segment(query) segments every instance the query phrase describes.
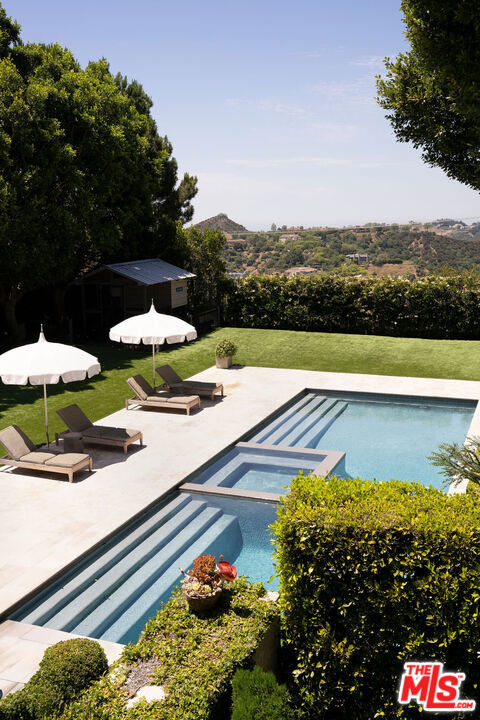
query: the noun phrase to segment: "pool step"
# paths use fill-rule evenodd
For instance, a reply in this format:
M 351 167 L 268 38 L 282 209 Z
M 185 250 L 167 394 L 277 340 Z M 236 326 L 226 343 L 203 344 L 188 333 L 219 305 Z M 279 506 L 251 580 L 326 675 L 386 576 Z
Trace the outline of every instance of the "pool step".
M 335 412 L 335 408 L 338 402 L 336 399 L 329 398 L 327 401 L 313 409 L 311 413 L 307 416 L 299 423 L 287 434 L 282 437 L 282 445 L 297 447 L 305 447 L 302 442 L 302 438 L 312 429 L 318 427 L 321 421 L 323 425 L 323 419 L 328 418 Z
M 76 592 L 74 598 L 59 612 L 48 619 L 48 627 L 72 631 L 101 607 L 109 599 L 115 597 L 132 578 L 142 577 L 147 568 L 153 572 L 158 568 L 163 568 L 162 563 L 170 558 L 173 560 L 181 549 L 184 537 L 188 538 L 191 534 L 208 526 L 212 513 L 207 511 L 206 502 L 197 500 L 189 503 L 164 524 L 131 549 L 120 562 L 96 579 L 80 593 Z M 89 635 L 87 631 L 79 629 L 79 633 Z
M 317 423 L 296 442 L 296 446 L 307 448 L 317 448 L 319 441 L 339 416 L 345 411 L 348 406 L 348 402 L 336 402 L 332 408 L 323 417 L 321 423 Z
M 282 430 L 290 421 L 294 421 L 297 416 L 297 413 L 302 413 L 306 405 L 307 405 L 317 396 L 313 393 L 308 393 L 297 402 L 289 408 L 255 435 L 249 439 L 249 442 L 258 443 L 264 443 L 273 444 L 272 437 L 278 430 Z
M 304 407 L 285 423 L 271 434 L 267 440 L 268 444 L 277 445 L 288 445 L 285 439 L 299 427 L 309 422 L 309 418 L 316 417 L 318 412 L 322 413 L 322 410 L 329 402 L 325 396 L 314 395 Z
M 113 568 L 122 563 L 125 557 L 138 545 L 142 543 L 155 532 L 162 532 L 163 526 L 193 501 L 188 495 L 180 495 L 157 510 L 148 512 L 130 528 L 106 543 L 95 551 L 92 557 L 84 563 L 77 566 L 59 581 L 12 615 L 12 619 L 19 620 L 34 624 L 44 624 L 69 604 L 72 598 L 87 589 Z M 190 511 L 200 510 L 195 505 Z
M 187 569 L 192 566 L 194 558 L 202 554 L 207 553 L 218 556 L 228 548 L 229 557 L 234 557 L 240 552 L 242 545 L 241 531 L 237 517 L 222 513 L 208 529 L 196 541 L 189 545 L 185 550 L 167 570 L 151 584 L 134 600 L 129 599 L 127 606 L 121 609 L 123 613 L 121 617 L 118 610 L 95 631 L 95 636 L 102 640 L 116 638 L 118 642 L 125 643 L 136 639 L 150 617 L 154 617 L 161 603 L 168 600 L 174 587 L 179 584 L 182 578 L 179 568 Z
M 179 558 L 222 514 L 222 510 L 206 506 L 198 516 L 169 542 L 155 555 L 142 565 L 134 572 L 123 577 L 123 582 L 115 586 L 112 591 L 100 598 L 99 602 L 95 607 L 91 607 L 87 614 L 83 610 L 78 615 L 79 621 L 70 625 L 68 629 L 79 634 L 96 637 L 107 629 L 116 618 L 120 615 L 148 589 L 173 564 L 178 569 Z

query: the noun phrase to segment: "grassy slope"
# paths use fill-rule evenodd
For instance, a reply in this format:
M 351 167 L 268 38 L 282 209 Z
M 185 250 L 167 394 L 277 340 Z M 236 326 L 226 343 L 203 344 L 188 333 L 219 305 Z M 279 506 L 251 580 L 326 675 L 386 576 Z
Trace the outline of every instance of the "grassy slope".
M 468 341 L 445 341 L 353 335 L 246 329 L 220 329 L 189 345 L 168 347 L 159 353 L 157 365 L 168 361 L 182 377 L 187 377 L 214 364 L 214 349 L 217 342 L 227 336 L 236 341 L 240 348 L 235 362 L 255 366 L 280 367 L 342 372 L 480 380 L 480 342 Z M 124 379 L 133 374 L 140 373 L 151 379 L 151 352 L 149 347 L 142 346 L 137 350 L 111 345 L 84 347 L 99 358 L 103 370 L 100 376 L 83 382 L 48 386 L 50 435 L 64 427 L 54 410 L 76 401 L 93 421 L 121 408 L 129 391 Z M 43 387 L 21 387 L 1 385 L 0 406 L 0 428 L 16 422 L 36 443 L 43 440 Z

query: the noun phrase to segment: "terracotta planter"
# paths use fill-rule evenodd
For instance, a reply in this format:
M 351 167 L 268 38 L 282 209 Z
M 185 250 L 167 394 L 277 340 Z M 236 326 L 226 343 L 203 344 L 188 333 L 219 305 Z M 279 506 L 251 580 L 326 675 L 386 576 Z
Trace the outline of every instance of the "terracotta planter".
M 216 357 L 216 367 L 223 369 L 227 369 L 231 367 L 232 363 L 232 357 L 230 357 L 222 358 Z

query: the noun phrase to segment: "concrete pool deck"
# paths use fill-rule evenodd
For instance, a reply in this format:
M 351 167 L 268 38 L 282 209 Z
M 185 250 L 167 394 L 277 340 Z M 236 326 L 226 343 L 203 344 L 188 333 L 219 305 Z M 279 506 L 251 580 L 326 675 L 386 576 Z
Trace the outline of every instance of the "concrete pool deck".
M 480 382 L 398 377 L 247 367 L 222 370 L 213 367 L 193 377 L 200 380 L 224 382 L 226 396 L 221 400 L 202 402 L 202 409 L 189 416 L 148 410 L 120 410 L 102 419 L 98 424 L 137 428 L 144 433 L 144 448 L 131 447 L 127 456 L 119 450 L 105 451 L 92 450 L 94 472 L 90 475 L 80 471 L 72 484 L 58 476 L 7 469 L 0 471 L 0 614 L 4 620 L 10 608 L 104 538 L 171 489 L 182 483 L 187 476 L 305 388 L 480 400 Z M 480 403 L 471 424 L 470 435 L 480 435 Z M 0 678 L 4 677 L 0 658 Z

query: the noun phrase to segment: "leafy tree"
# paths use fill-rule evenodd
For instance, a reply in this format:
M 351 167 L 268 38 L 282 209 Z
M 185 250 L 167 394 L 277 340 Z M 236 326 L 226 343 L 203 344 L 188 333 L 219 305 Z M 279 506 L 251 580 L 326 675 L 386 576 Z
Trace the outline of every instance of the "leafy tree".
M 190 219 L 193 213 L 191 201 L 196 191 L 196 179 L 187 175 L 177 184 L 177 165 L 168 139 L 160 137 L 150 112 L 151 102 L 140 84 L 111 74 L 106 59 L 91 63 L 83 70 L 70 51 L 58 45 L 22 44 L 19 37 L 19 25 L 8 17 L 0 4 L 0 249 L 2 253 L 0 272 L 0 300 L 10 332 L 16 334 L 15 306 L 19 298 L 29 290 L 45 287 L 57 288 L 60 304 L 64 289 L 83 269 L 109 258 L 125 259 L 160 254 L 176 235 L 176 222 Z
M 480 61 L 480 29 L 477 0 L 403 0 L 401 4 L 406 28 L 406 35 L 411 47 L 408 53 L 399 55 L 394 61 L 386 60 L 387 77 L 377 79 L 378 102 L 386 110 L 397 138 L 403 142 L 412 142 L 415 148 L 422 148 L 422 157 L 428 164 L 442 168 L 447 175 L 475 189 L 480 189 L 480 76 L 478 72 Z
M 271 227 L 271 231 L 275 232 L 277 228 L 277 227 L 275 223 L 272 223 Z
M 222 255 L 223 249 L 226 243 L 224 235 L 221 231 L 191 227 L 187 229 L 182 228 L 180 223 L 177 223 L 177 235 L 176 240 L 177 248 L 181 249 L 182 255 L 179 260 L 185 268 L 196 274 L 193 286 L 193 291 L 190 295 L 190 306 L 194 312 L 204 309 L 220 306 L 227 288 L 229 281 L 226 271 L 226 265 Z

